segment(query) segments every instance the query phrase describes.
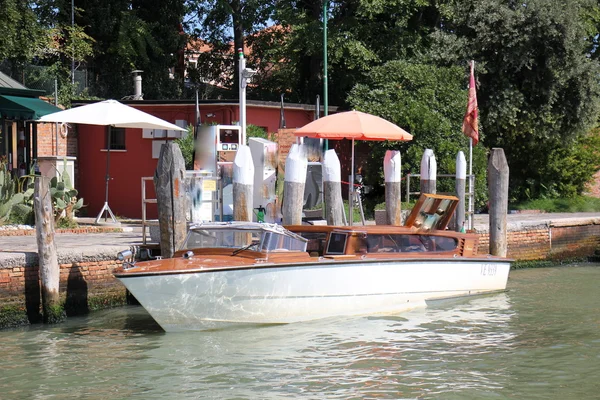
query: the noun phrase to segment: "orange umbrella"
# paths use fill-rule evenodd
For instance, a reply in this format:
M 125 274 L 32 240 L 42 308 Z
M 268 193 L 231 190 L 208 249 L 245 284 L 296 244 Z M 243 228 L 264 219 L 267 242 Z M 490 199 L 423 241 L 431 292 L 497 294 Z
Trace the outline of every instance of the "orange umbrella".
M 348 139 L 352 140 L 351 174 L 350 195 L 350 223 L 352 226 L 352 201 L 354 193 L 353 189 L 354 175 L 354 140 L 373 140 L 382 141 L 386 140 L 405 141 L 412 140 L 412 135 L 396 125 L 380 117 L 358 111 L 349 111 L 326 116 L 316 120 L 295 131 L 295 136 L 335 140 Z
M 366 140 L 388 140 L 407 141 L 412 139 L 412 135 L 396 125 L 380 117 L 358 111 L 348 111 L 327 116 L 316 120 L 295 131 L 295 136 L 338 140 L 343 139 Z

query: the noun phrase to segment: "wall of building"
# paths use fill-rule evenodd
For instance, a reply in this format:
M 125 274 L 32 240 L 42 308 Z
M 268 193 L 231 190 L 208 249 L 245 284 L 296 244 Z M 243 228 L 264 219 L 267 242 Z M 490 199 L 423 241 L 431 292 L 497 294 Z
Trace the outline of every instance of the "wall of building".
M 152 157 L 152 139 L 142 138 L 142 129 L 125 129 L 126 150 L 114 150 L 110 151 L 109 184 L 109 206 L 115 215 L 130 218 L 141 218 L 142 210 L 141 177 L 153 177 L 158 161 Z M 77 168 L 76 187 L 86 206 L 83 212 L 89 216 L 96 216 L 103 207 L 105 200 L 105 192 L 107 153 L 104 149 L 105 145 L 105 127 L 79 124 L 77 138 Z M 178 120 L 184 120 L 191 124 L 195 118 L 195 104 L 169 105 L 149 104 L 139 105 L 134 103 L 134 107 L 172 123 Z M 265 128 L 269 132 L 276 132 L 279 127 L 280 111 L 278 107 L 256 106 L 248 105 L 247 110 L 247 123 Z M 237 104 L 227 105 L 203 105 L 200 106 L 201 122 L 228 125 L 238 121 L 239 117 Z M 294 108 L 285 111 L 288 126 L 302 126 L 312 120 L 312 111 L 301 108 Z M 157 205 L 149 204 L 147 210 L 147 219 L 157 219 Z M 149 188 L 146 194 L 148 198 L 155 198 L 152 182 L 149 182 Z
M 38 157 L 56 156 L 70 156 L 77 157 L 77 131 L 75 127 L 71 127 L 68 132 L 66 137 L 63 137 L 60 133 L 56 135 L 56 124 L 48 123 L 37 123 L 37 135 Z

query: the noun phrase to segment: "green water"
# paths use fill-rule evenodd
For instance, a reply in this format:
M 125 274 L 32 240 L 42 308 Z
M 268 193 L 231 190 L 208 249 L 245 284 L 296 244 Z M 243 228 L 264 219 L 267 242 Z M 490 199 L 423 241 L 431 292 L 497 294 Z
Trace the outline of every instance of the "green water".
M 141 307 L 128 307 L 100 312 L 55 326 L 40 326 L 1 332 L 0 375 L 0 399 L 296 399 L 401 399 L 600 399 L 600 264 L 511 271 L 509 291 L 501 294 L 441 303 L 399 315 L 332 319 L 287 325 L 165 335 Z

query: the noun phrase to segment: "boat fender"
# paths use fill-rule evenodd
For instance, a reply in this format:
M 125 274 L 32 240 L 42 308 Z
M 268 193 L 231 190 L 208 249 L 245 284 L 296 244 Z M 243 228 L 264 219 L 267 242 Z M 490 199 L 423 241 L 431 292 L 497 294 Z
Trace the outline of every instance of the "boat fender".
M 188 259 L 192 258 L 194 255 L 195 254 L 191 251 L 188 251 L 183 254 L 183 258 Z
M 68 125 L 65 123 L 61 123 L 60 126 L 60 134 L 63 139 L 67 137 L 68 133 Z

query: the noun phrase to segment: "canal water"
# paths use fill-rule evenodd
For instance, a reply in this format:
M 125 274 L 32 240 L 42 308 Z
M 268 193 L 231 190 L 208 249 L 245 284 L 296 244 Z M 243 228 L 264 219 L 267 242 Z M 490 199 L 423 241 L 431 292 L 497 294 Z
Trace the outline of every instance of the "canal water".
M 337 318 L 298 324 L 242 328 L 217 331 L 165 334 L 142 308 L 133 306 L 99 312 L 54 326 L 37 326 L 0 332 L 0 399 L 197 399 L 369 399 L 585 399 L 600 398 L 600 264 L 582 264 L 562 267 L 511 271 L 508 292 L 500 294 L 443 302 L 395 316 Z

